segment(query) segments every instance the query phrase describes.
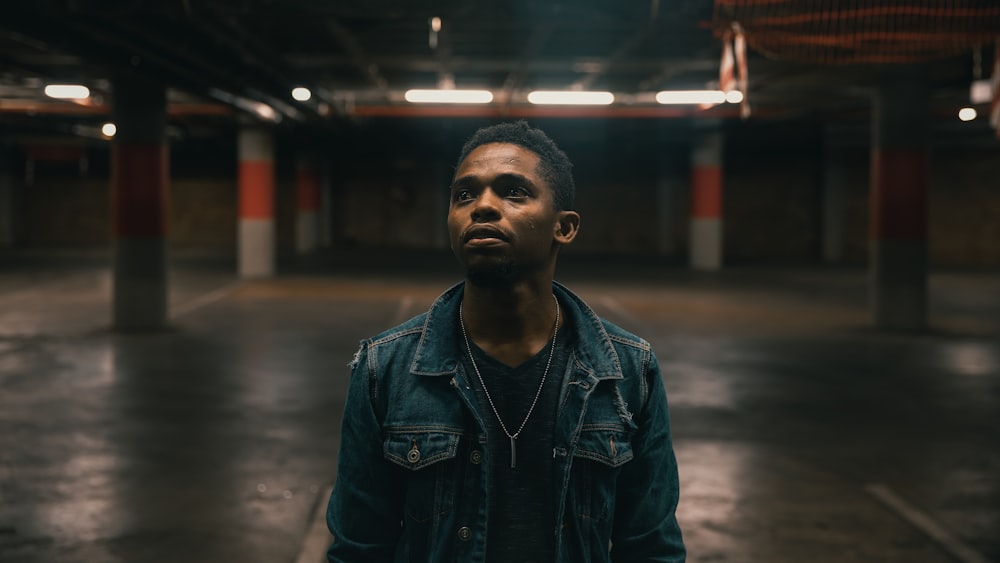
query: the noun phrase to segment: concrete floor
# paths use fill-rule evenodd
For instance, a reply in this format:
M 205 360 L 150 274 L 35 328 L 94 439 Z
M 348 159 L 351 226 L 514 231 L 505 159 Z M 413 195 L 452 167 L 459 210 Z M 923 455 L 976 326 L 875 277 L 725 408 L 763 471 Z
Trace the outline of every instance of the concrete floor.
M 316 562 L 309 533 L 335 472 L 339 425 L 350 361 L 359 340 L 423 310 L 458 274 L 449 256 L 390 253 L 341 253 L 281 267 L 281 275 L 270 281 L 239 282 L 231 260 L 176 258 L 171 271 L 172 328 L 160 332 L 119 334 L 109 330 L 110 275 L 106 254 L 0 252 L 0 560 L 5 563 L 64 562 Z M 598 312 L 651 341 L 665 371 L 682 483 L 680 518 L 693 562 L 1000 562 L 1000 272 L 935 273 L 931 279 L 931 330 L 918 333 L 887 333 L 869 329 L 864 271 L 830 269 L 731 269 L 715 275 L 621 259 L 598 260 L 566 254 L 558 277 L 584 296 Z

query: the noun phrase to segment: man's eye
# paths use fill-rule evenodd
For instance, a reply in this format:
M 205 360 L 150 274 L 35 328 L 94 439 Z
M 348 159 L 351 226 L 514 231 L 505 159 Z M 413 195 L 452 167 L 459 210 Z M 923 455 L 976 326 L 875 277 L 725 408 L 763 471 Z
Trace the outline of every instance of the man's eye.
M 455 192 L 454 197 L 455 201 L 464 201 L 472 199 L 472 194 L 470 190 L 466 189 L 460 189 Z
M 512 197 L 519 198 L 525 197 L 529 194 L 524 188 L 517 186 L 513 186 L 507 189 L 508 197 Z

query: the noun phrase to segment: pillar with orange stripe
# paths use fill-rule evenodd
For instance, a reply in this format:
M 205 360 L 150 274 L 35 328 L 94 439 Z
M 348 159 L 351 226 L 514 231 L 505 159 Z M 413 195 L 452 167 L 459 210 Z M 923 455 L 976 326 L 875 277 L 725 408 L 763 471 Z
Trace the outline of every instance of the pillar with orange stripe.
M 239 169 L 238 271 L 241 278 L 260 278 L 273 276 L 275 272 L 275 182 L 273 136 L 268 129 L 247 126 L 240 130 L 238 143 Z
M 15 241 L 16 219 L 18 215 L 14 210 L 19 207 L 15 193 L 15 180 L 13 168 L 13 145 L 8 141 L 0 139 L 0 248 L 13 246 Z
M 723 219 L 722 215 L 723 193 L 723 137 L 720 131 L 702 131 L 695 138 L 692 156 L 691 183 L 691 203 L 690 262 L 693 269 L 712 271 L 722 269 Z
M 136 76 L 123 74 L 114 78 L 112 117 L 117 129 L 111 149 L 111 190 L 113 250 L 113 279 L 112 314 L 114 327 L 119 330 L 139 330 L 159 328 L 166 324 L 168 311 L 166 242 L 168 213 L 168 189 L 169 169 L 166 136 L 166 92 L 163 84 Z
M 871 167 L 870 218 L 871 259 L 870 296 L 874 324 L 881 328 L 913 330 L 925 328 L 927 320 L 927 156 L 928 84 L 922 67 L 890 67 L 884 71 L 875 94 L 873 112 Z
M 319 241 L 320 227 L 319 218 L 321 183 L 320 170 L 314 161 L 307 157 L 301 157 L 297 163 L 296 178 L 296 250 L 298 254 L 308 254 L 316 250 Z

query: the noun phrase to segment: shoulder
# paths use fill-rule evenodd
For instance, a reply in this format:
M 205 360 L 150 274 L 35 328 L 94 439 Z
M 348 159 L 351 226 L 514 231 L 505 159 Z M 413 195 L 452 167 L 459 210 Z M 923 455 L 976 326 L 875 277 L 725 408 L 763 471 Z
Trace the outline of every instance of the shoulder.
M 601 318 L 601 323 L 611 342 L 618 348 L 623 348 L 631 353 L 647 354 L 651 354 L 651 346 L 648 341 L 632 333 L 605 319 Z
M 408 344 L 416 345 L 424 331 L 428 314 L 425 312 L 404 322 L 361 341 L 358 351 L 351 363 L 352 367 L 357 366 L 361 359 L 374 351 L 400 346 L 406 348 Z

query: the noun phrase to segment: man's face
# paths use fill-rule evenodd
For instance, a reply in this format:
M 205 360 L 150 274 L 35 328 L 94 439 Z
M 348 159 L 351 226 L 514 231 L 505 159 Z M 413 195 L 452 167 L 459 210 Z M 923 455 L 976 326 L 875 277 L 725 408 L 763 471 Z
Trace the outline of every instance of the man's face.
M 448 223 L 452 249 L 467 271 L 470 281 L 484 285 L 508 285 L 527 273 L 550 267 L 554 262 L 561 214 L 556 211 L 551 187 L 538 174 L 539 156 L 533 152 L 518 145 L 503 143 L 491 143 L 476 147 L 459 166 L 452 184 Z

